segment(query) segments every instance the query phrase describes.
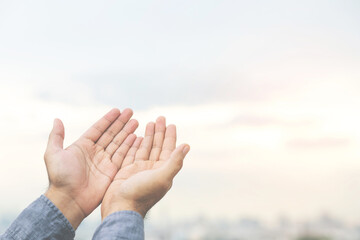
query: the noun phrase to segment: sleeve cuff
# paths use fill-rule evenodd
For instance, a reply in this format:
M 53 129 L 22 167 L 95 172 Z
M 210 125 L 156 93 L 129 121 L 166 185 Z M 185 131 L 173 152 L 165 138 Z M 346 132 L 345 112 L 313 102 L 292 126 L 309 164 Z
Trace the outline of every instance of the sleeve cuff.
M 93 240 L 100 239 L 119 239 L 144 240 L 144 221 L 141 215 L 134 211 L 120 211 L 111 214 L 105 218 L 101 225 L 97 229 L 94 235 Z
M 70 223 L 57 207 L 47 198 L 43 194 L 39 198 L 32 203 L 20 214 L 6 231 L 4 235 L 16 240 L 21 239 L 73 239 L 75 235 L 75 231 L 74 230 Z

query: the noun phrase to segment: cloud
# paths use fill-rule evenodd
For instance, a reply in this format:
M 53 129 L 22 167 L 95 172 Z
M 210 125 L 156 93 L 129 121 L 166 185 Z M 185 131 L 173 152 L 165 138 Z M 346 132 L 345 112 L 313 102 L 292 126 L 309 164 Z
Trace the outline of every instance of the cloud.
M 105 2 L 101 3 L 80 1 L 75 4 L 67 2 L 61 4 L 42 1 L 37 1 L 30 4 L 24 2 L 20 7 L 13 3 L 2 3 L 0 29 L 2 33 L 0 48 L 0 79 L 13 79 L 16 74 L 25 81 L 39 82 L 36 94 L 45 100 L 80 104 L 94 98 L 102 104 L 133 107 L 137 109 L 145 109 L 157 106 L 185 104 L 189 105 L 222 102 L 271 102 L 299 96 L 304 89 L 318 82 L 327 82 L 331 77 L 352 79 L 356 83 L 358 74 L 359 32 L 356 24 L 359 16 L 353 12 L 359 7 L 354 1 L 346 5 L 336 2 L 325 5 L 318 3 L 269 3 L 263 0 L 261 6 L 253 3 L 228 1 L 217 3 L 202 1 L 185 3 L 180 7 L 173 3 L 154 2 L 138 4 Z M 201 6 L 202 11 L 197 11 L 195 6 Z M 5 74 L 9 68 L 14 68 L 9 74 Z M 320 9 L 322 18 L 317 17 Z M 342 17 L 334 18 L 335 13 Z M 66 19 L 62 18 L 63 14 L 67 15 Z
M 323 138 L 306 138 L 294 139 L 290 140 L 286 143 L 287 147 L 293 148 L 301 150 L 315 150 L 330 149 L 342 147 L 347 147 L 352 143 L 352 139 L 350 138 L 343 138 L 329 137 L 325 137 Z
M 244 115 L 239 115 L 234 118 L 230 123 L 232 125 L 248 126 L 259 127 L 273 126 L 286 127 L 301 127 L 314 125 L 316 122 L 315 120 L 287 119 L 283 117 L 285 116 L 279 117 L 263 115 L 248 114 L 248 115 L 242 114 Z
M 336 181 L 345 177 L 337 175 L 339 164 L 347 170 L 357 162 L 349 156 L 356 151 L 356 146 L 344 138 L 324 139 L 336 130 L 342 132 L 341 128 L 332 127 L 330 132 L 323 130 L 330 119 L 327 114 L 313 116 L 313 110 L 306 105 L 301 109 L 282 105 L 258 103 L 219 102 L 193 105 L 161 105 L 135 111 L 134 117 L 140 121 L 140 128 L 136 133 L 142 135 L 146 121 L 154 120 L 158 115 L 165 115 L 169 123 L 175 123 L 178 127 L 179 143 L 186 142 L 190 144 L 192 149 L 184 165 L 184 169 L 175 180 L 175 185 L 169 196 L 162 201 L 152 212 L 152 218 L 161 219 L 163 209 L 169 209 L 173 217 L 180 218 L 206 213 L 212 216 L 237 216 L 241 214 L 257 215 L 261 218 L 275 216 L 280 211 L 302 217 L 312 211 L 317 211 L 327 199 L 336 199 L 329 205 L 328 209 L 346 213 L 338 215 L 353 218 L 357 218 L 347 211 L 349 205 L 343 206 L 334 189 L 342 189 L 342 183 Z M 47 184 L 46 171 L 42 158 L 53 118 L 58 117 L 64 121 L 66 131 L 65 146 L 71 143 L 111 106 L 103 104 L 90 94 L 84 94 L 84 99 L 90 98 L 91 105 L 75 104 L 60 98 L 50 101 L 37 93 L 46 90 L 50 85 L 44 85 L 25 83 L 21 85 L 7 83 L 0 85 L 0 98 L 4 116 L 1 120 L 0 129 L 2 133 L 0 158 L 2 166 L 0 170 L 0 187 L 6 199 L 1 202 L 0 209 L 20 209 L 43 192 Z M 299 139 L 311 140 L 302 149 L 301 156 L 289 146 L 290 151 L 284 150 L 283 144 L 288 141 L 303 144 Z M 236 209 L 229 207 L 213 209 L 213 205 L 221 205 L 224 198 L 218 196 L 227 196 L 231 205 L 236 205 Z M 322 194 L 318 194 L 318 187 L 327 182 L 330 177 L 334 188 L 325 188 Z M 314 132 L 314 128 L 319 128 L 325 132 L 318 131 L 320 140 L 308 137 L 309 132 Z M 332 148 L 343 145 L 350 147 L 345 150 L 341 147 L 338 154 L 334 156 Z M 314 143 L 318 153 L 314 158 L 312 150 L 305 147 Z M 24 189 L 23 181 L 32 186 L 31 191 Z M 66 84 L 59 87 L 59 95 L 66 90 Z M 76 89 L 81 96 L 82 85 L 78 84 Z M 319 155 L 326 156 L 326 161 L 317 159 Z M 305 203 L 301 206 L 296 205 L 296 201 Z M 352 195 L 350 187 L 345 194 Z M 14 188 L 25 190 L 14 192 Z M 178 209 L 179 204 L 187 207 Z M 356 204 L 357 195 L 352 198 Z M 305 121 L 316 122 L 310 125 Z M 298 158 L 302 161 L 291 161 Z M 311 195 L 314 200 L 307 198 Z M 75 90 L 70 91 L 75 94 Z
M 44 191 L 47 181 L 42 155 L 53 118 L 58 117 L 64 121 L 66 130 L 66 145 L 76 139 L 87 127 L 113 106 L 121 108 L 132 107 L 140 123 L 138 134 L 142 136 L 145 123 L 154 119 L 159 115 L 165 115 L 169 123 L 175 123 L 179 129 L 179 142 L 189 142 L 192 148 L 182 174 L 177 179 L 179 187 L 172 190 L 171 200 L 162 204 L 176 211 L 176 217 L 182 217 L 184 209 L 177 206 L 187 206 L 188 214 L 197 214 L 200 206 L 205 213 L 232 215 L 244 213 L 273 216 L 282 211 L 302 216 L 325 206 L 353 219 L 357 218 L 359 193 L 354 193 L 357 184 L 343 191 L 347 171 L 358 165 L 358 153 L 360 138 L 358 107 L 360 103 L 359 93 L 359 7 L 356 0 L 345 4 L 341 1 L 329 3 L 325 1 L 293 3 L 263 1 L 260 5 L 251 1 L 185 2 L 180 6 L 177 2 L 150 1 L 136 2 L 106 2 L 66 1 L 56 3 L 49 1 L 38 1 L 21 4 L 2 1 L 0 9 L 0 55 L 1 147 L 0 188 L 6 198 L 0 204 L 2 209 L 17 205 L 21 207 Z M 32 186 L 24 190 L 23 181 Z M 222 208 L 213 208 L 219 205 L 226 206 L 225 214 Z M 229 197 L 223 203 L 223 192 Z M 340 177 L 338 168 L 345 169 Z M 341 195 L 349 196 L 345 201 Z

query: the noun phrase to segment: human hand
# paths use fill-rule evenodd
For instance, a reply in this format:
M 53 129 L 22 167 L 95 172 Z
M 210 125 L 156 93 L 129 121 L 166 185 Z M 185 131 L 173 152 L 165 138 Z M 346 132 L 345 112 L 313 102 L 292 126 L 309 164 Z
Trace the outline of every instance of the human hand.
M 47 148 L 45 154 L 45 159 L 50 185 L 45 195 L 56 205 L 69 221 L 75 230 L 83 219 L 88 215 L 100 204 L 107 189 L 120 167 L 124 157 L 137 137 L 133 133 L 138 126 L 138 122 L 134 119 L 130 120 L 133 113 L 131 109 L 125 109 L 122 113 L 117 109 L 113 109 L 99 120 L 76 141 L 68 147 L 63 150 L 64 132 L 64 127 L 60 119 L 55 119 L 53 128 L 50 134 Z
M 176 148 L 176 129 L 175 125 L 170 125 L 166 128 L 165 117 L 159 117 L 155 124 L 151 122 L 147 125 L 144 138 L 138 137 L 126 155 L 120 169 L 105 194 L 101 208 L 102 219 L 114 212 L 124 210 L 130 210 L 138 212 L 144 217 L 150 208 L 158 202 L 167 192 L 171 188 L 173 179 L 183 166 L 183 160 L 190 149 L 189 145 L 183 144 Z

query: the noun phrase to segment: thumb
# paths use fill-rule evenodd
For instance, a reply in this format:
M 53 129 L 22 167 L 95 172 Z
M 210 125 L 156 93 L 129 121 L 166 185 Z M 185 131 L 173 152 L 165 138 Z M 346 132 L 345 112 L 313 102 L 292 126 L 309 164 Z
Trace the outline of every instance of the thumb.
M 62 149 L 63 149 L 64 135 L 64 126 L 61 120 L 59 119 L 55 119 L 53 124 L 53 128 L 49 136 L 47 150 L 52 151 L 56 151 Z
M 172 152 L 170 158 L 165 166 L 166 175 L 171 179 L 173 179 L 183 166 L 183 161 L 185 157 L 189 151 L 190 150 L 190 146 L 187 144 L 183 144 L 179 146 Z

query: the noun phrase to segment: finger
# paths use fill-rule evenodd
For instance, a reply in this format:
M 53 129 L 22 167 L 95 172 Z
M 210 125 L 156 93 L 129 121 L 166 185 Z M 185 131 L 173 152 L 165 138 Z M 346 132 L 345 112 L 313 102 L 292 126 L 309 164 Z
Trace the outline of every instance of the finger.
M 125 109 L 120 115 L 111 125 L 104 133 L 99 139 L 96 143 L 99 146 L 105 149 L 112 141 L 116 135 L 120 132 L 128 121 L 129 121 L 133 114 L 133 111 L 130 109 Z
M 174 125 L 170 125 L 166 128 L 165 137 L 160 155 L 160 156 L 159 160 L 163 160 L 162 161 L 169 159 L 169 158 L 171 154 L 174 150 L 176 146 L 176 137 L 177 139 L 176 126 Z
M 112 141 L 107 147 L 105 151 L 111 156 L 113 156 L 113 155 L 122 144 L 127 137 L 137 129 L 138 125 L 138 121 L 134 119 L 133 119 L 126 123 L 126 124 L 123 128 L 115 137 Z
M 59 119 L 55 119 L 53 124 L 53 128 L 49 136 L 47 148 L 47 151 L 55 152 L 56 151 L 63 149 L 64 135 L 65 134 L 64 130 L 64 126 L 61 120 Z
M 135 134 L 131 134 L 127 136 L 127 137 L 123 142 L 119 148 L 117 149 L 112 158 L 112 161 L 119 169 L 129 150 L 134 143 L 137 138 Z
M 166 127 L 166 121 L 165 117 L 158 117 L 158 118 L 156 121 L 155 127 L 155 131 L 154 138 L 149 160 L 156 161 L 158 160 L 160 155 L 164 139 Z
M 105 115 L 99 120 L 91 127 L 84 133 L 82 137 L 86 138 L 94 142 L 96 142 L 103 134 L 108 127 L 119 117 L 120 113 L 121 112 L 117 109 L 115 108 L 113 109 Z
M 183 165 L 183 161 L 185 157 L 189 151 L 190 150 L 190 146 L 186 144 L 182 144 L 174 150 L 171 154 L 169 161 L 163 166 L 163 170 L 165 171 L 165 175 L 167 178 L 168 179 L 172 180 L 180 170 L 181 169 Z
M 155 125 L 153 122 L 149 122 L 146 127 L 144 140 L 142 142 L 139 149 L 136 154 L 135 159 L 138 160 L 148 160 L 152 146 L 154 135 Z
M 141 137 L 137 137 L 133 144 L 127 153 L 125 158 L 122 163 L 121 168 L 125 167 L 133 163 L 135 159 L 136 152 L 137 152 L 143 140 L 143 138 Z

